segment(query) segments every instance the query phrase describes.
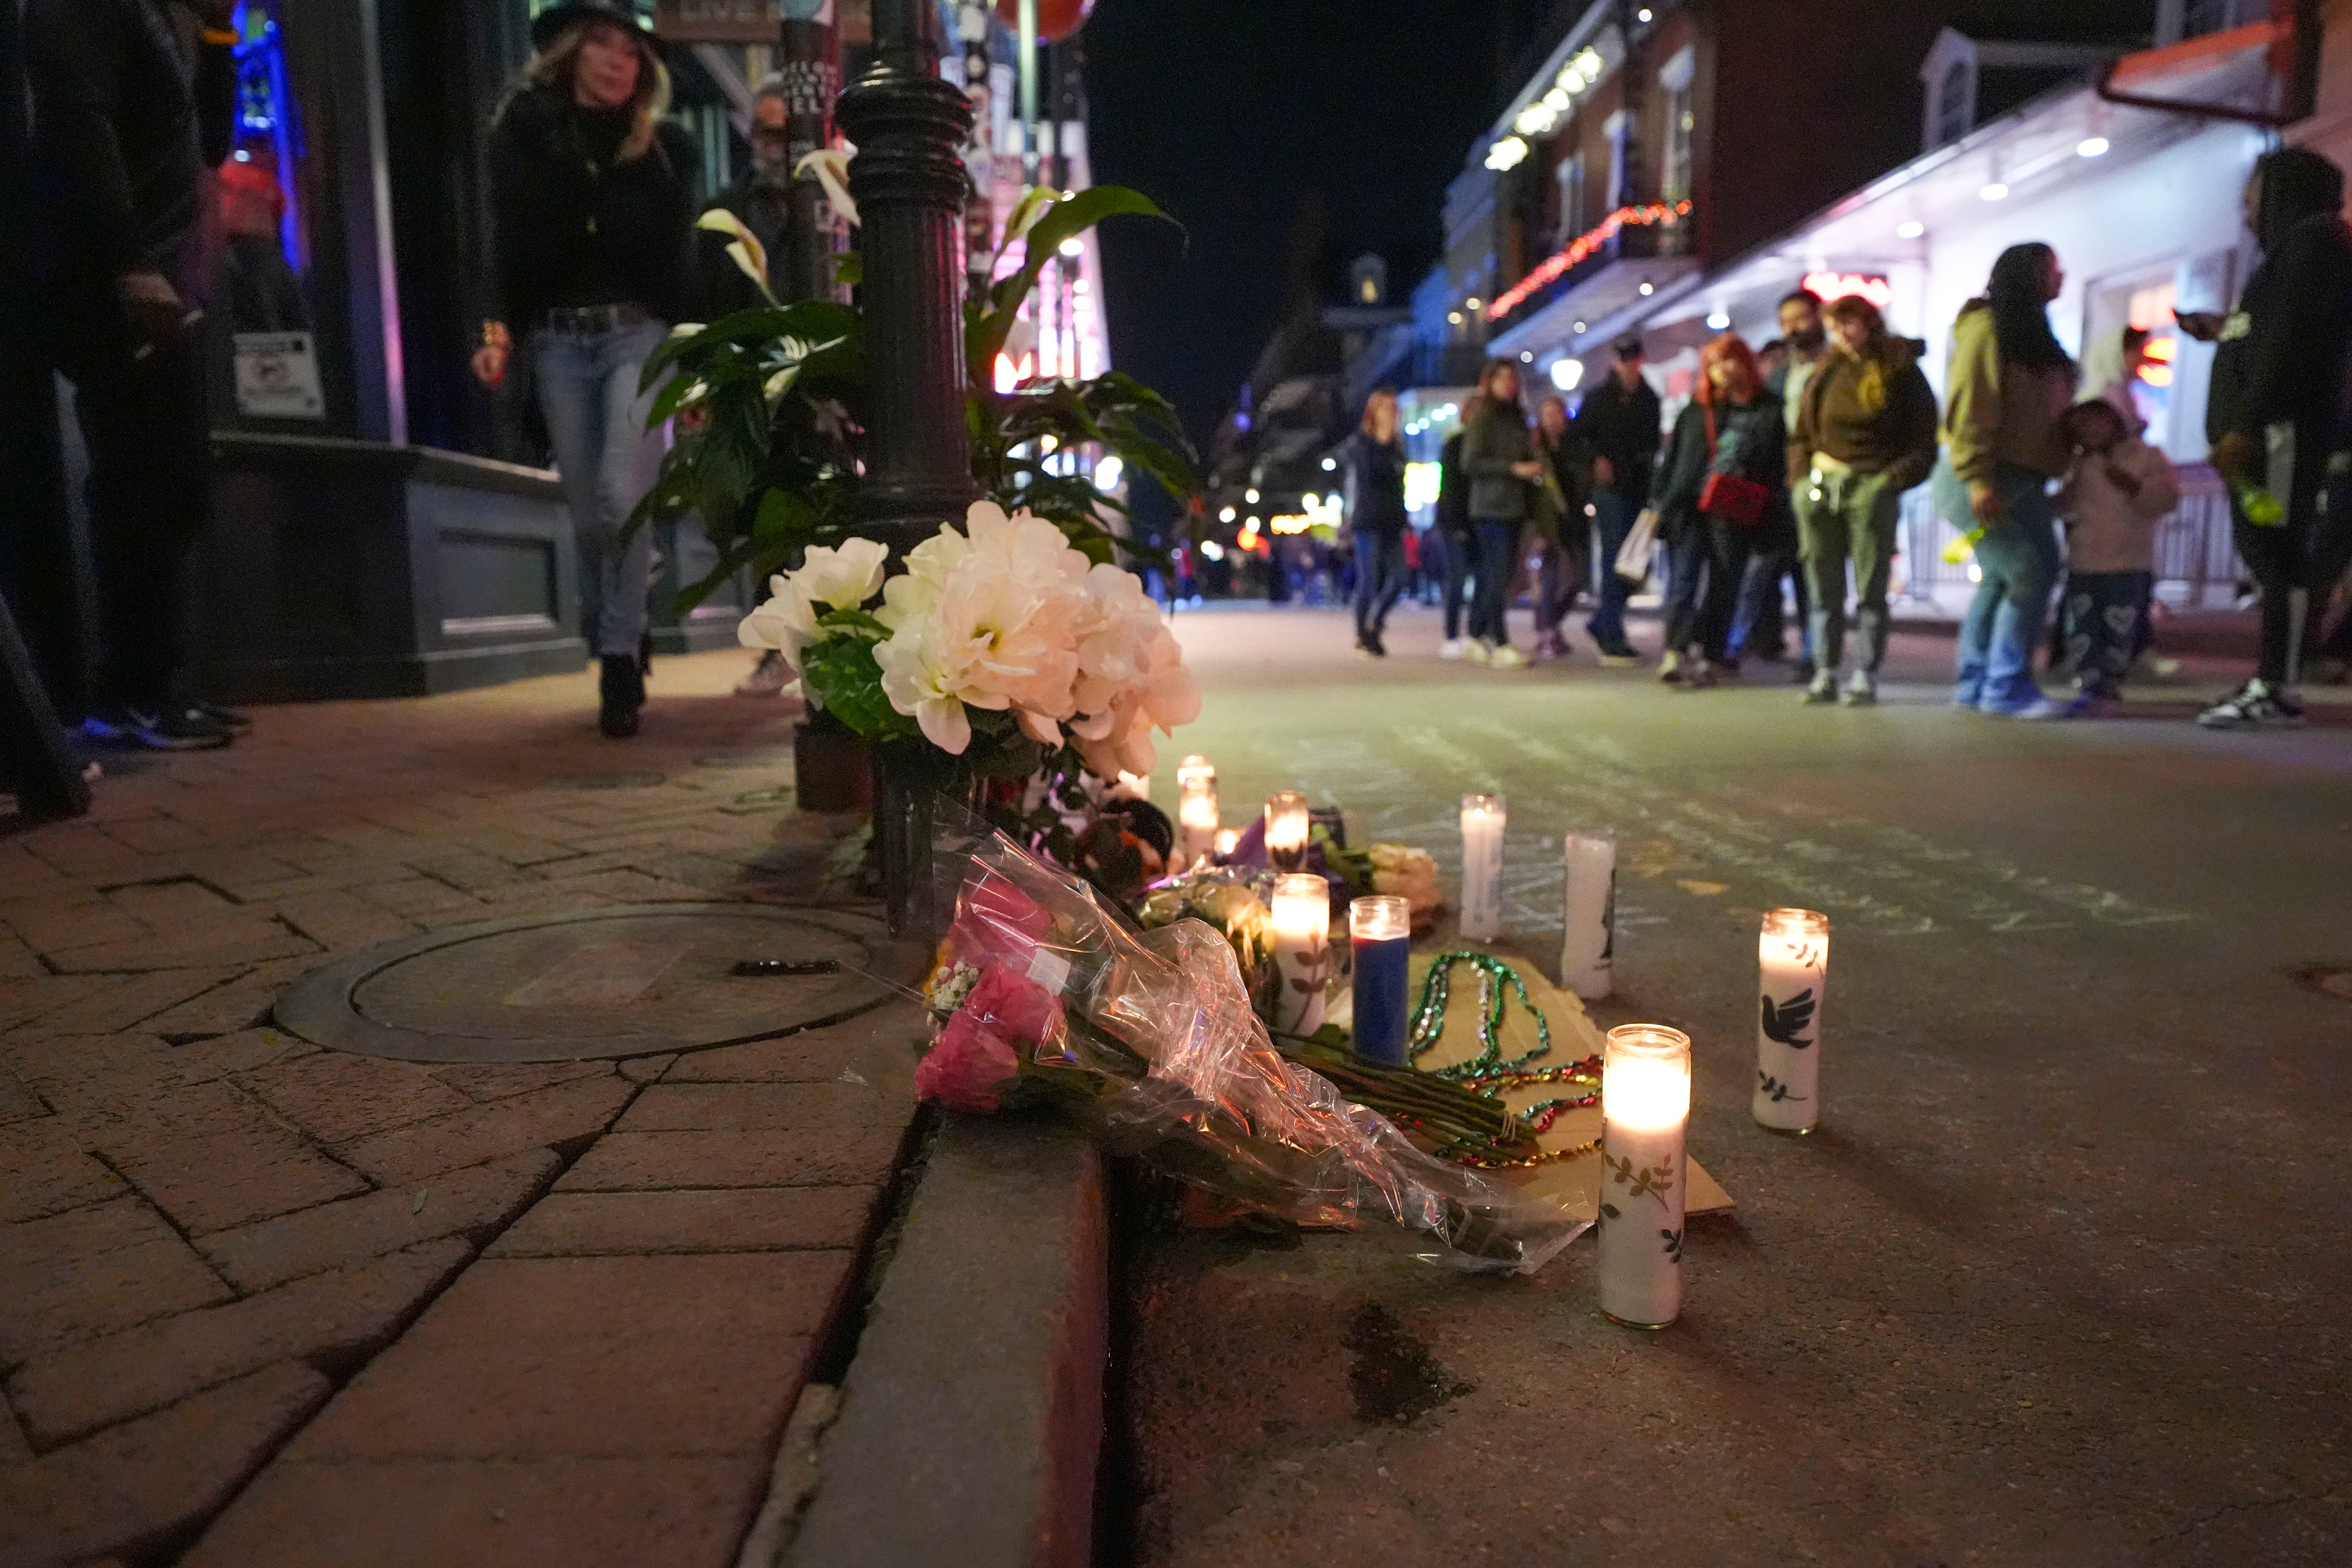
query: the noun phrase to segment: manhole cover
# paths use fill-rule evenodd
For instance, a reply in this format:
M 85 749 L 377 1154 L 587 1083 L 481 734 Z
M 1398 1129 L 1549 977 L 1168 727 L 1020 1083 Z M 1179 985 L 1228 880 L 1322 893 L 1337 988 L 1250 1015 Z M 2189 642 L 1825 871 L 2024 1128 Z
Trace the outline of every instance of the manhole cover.
M 308 977 L 280 998 L 274 1012 L 278 1026 L 318 1045 L 363 1054 L 415 1061 L 518 1062 L 620 1058 L 765 1039 L 838 1019 L 881 1002 L 889 993 L 866 972 L 889 972 L 888 941 L 879 923 L 848 914 L 747 904 L 707 903 L 627 906 L 564 915 L 525 917 L 438 931 L 359 953 Z

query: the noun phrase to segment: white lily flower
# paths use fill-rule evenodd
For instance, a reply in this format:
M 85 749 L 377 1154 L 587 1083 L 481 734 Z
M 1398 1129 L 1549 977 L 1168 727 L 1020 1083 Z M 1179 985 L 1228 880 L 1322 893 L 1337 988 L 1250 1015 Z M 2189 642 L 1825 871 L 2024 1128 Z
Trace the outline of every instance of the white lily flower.
M 840 150 L 826 148 L 809 153 L 795 164 L 794 178 L 814 176 L 821 186 L 830 205 L 851 226 L 860 226 L 860 218 L 856 203 L 848 189 L 849 156 Z
M 699 333 L 706 330 L 707 323 L 696 322 L 684 322 L 672 327 L 667 334 L 667 339 L 673 342 Z
M 726 253 L 744 274 L 773 302 L 773 294 L 769 290 L 766 253 L 757 237 L 732 213 L 721 208 L 714 208 L 701 215 L 697 223 L 698 228 L 729 235 L 732 241 L 726 248 Z

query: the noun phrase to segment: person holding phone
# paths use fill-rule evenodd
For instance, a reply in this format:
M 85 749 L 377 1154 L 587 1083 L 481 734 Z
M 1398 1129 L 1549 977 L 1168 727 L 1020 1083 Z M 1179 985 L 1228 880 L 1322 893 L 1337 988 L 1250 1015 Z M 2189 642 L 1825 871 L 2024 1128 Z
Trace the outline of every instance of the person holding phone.
M 2352 341 L 2352 232 L 2341 217 L 2345 180 L 2336 165 L 2307 149 L 2284 148 L 2259 159 L 2244 190 L 2244 211 L 2263 257 L 2230 315 L 2189 311 L 2176 317 L 2184 333 L 2215 345 L 2206 422 L 2212 465 L 2229 485 L 2236 545 L 2261 594 L 2261 637 L 2257 669 L 2240 690 L 2200 714 L 2199 724 L 2212 729 L 2294 728 L 2305 719 L 2296 687 L 2328 592 L 2352 555 L 2352 483 L 2328 478 L 2335 460 L 2352 442 L 2346 407 L 2346 361 Z

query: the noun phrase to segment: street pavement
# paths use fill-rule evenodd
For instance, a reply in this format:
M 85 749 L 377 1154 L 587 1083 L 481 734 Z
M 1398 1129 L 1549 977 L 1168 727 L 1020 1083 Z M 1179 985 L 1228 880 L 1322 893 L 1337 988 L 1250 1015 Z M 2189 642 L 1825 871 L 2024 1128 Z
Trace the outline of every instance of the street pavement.
M 0 1564 L 730 1564 L 767 1488 L 778 1436 L 840 1309 L 911 1115 L 912 1015 L 896 1007 L 782 1040 L 623 1061 L 425 1067 L 316 1049 L 264 1022 L 281 989 L 340 955 L 418 932 L 505 917 L 680 900 L 827 898 L 824 858 L 845 824 L 790 810 L 789 704 L 727 696 L 749 657 L 731 652 L 658 663 L 641 740 L 619 745 L 597 736 L 588 675 L 419 700 L 264 709 L 235 748 L 117 769 L 88 817 L 0 837 Z
M 1611 1325 L 1595 1309 L 1590 1236 L 1533 1279 L 1470 1279 L 1433 1269 L 1380 1234 L 1244 1238 L 1151 1229 L 1130 1248 L 1121 1457 L 1137 1563 L 1170 1568 L 1299 1563 L 2105 1565 L 2340 1563 L 2352 1559 L 2345 1337 L 2352 1007 L 2306 972 L 2352 964 L 2352 710 L 2325 688 L 2304 732 L 2216 735 L 2187 721 L 2245 668 L 2210 651 L 2116 721 L 2023 726 L 1947 710 L 1949 634 L 1898 636 L 1884 703 L 1872 710 L 1804 708 L 1777 679 L 1685 694 L 1591 659 L 1504 673 L 1435 659 L 1435 613 L 1407 607 L 1391 625 L 1387 661 L 1352 659 L 1342 612 L 1210 610 L 1177 617 L 1208 701 L 1177 746 L 1213 756 L 1229 823 L 1280 786 L 1349 807 L 1352 833 L 1423 843 L 1454 873 L 1459 795 L 1498 790 L 1509 797 L 1507 947 L 1554 966 L 1563 829 L 1610 829 L 1622 847 L 1615 998 L 1594 1008 L 1600 1022 L 1664 1021 L 1692 1034 L 1696 1065 L 1691 1151 L 1737 1197 L 1736 1211 L 1690 1223 L 1682 1321 L 1654 1335 Z M 1792 903 L 1832 917 L 1821 1132 L 1796 1141 L 1751 1122 L 1757 915 Z

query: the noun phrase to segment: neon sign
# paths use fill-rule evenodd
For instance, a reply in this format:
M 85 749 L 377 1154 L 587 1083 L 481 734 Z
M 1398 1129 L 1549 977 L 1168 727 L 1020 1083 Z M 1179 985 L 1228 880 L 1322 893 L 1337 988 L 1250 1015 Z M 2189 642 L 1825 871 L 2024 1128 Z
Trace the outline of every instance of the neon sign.
M 1880 275 L 1842 274 L 1830 270 L 1818 270 L 1805 274 L 1801 286 L 1826 302 L 1847 297 L 1860 297 L 1882 311 L 1891 308 L 1894 294 L 1889 279 Z

